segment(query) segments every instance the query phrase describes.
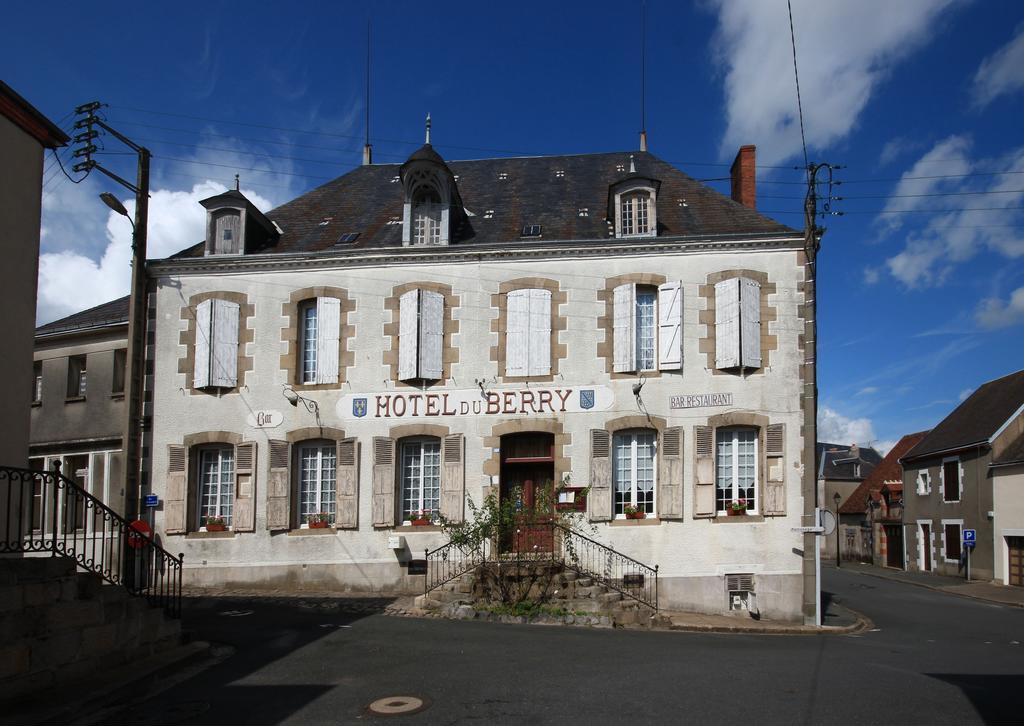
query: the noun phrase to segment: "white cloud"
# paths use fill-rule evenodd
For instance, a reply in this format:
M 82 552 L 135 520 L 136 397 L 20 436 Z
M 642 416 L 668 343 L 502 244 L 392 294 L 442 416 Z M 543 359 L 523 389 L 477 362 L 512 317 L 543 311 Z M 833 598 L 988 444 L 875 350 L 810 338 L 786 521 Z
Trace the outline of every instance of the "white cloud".
M 872 447 L 883 457 L 887 455 L 896 444 L 896 440 L 890 439 L 883 439 L 875 442 Z
M 975 313 L 975 319 L 978 324 L 987 329 L 994 329 L 1008 327 L 1024 322 L 1024 287 L 1020 287 L 1011 293 L 1008 302 L 998 298 L 988 298 L 981 301 Z
M 958 396 L 958 401 L 961 402 L 965 401 L 974 391 L 976 389 L 968 388 L 961 391 Z
M 866 386 L 868 387 L 861 388 L 855 395 L 859 396 L 864 395 L 870 395 L 878 392 L 880 388 L 873 386 Z
M 130 285 L 131 225 L 121 216 L 111 211 L 107 216 L 105 234 L 106 246 L 98 260 L 74 250 L 43 253 L 40 257 L 36 323 L 41 324 L 127 294 Z M 152 192 L 149 205 L 148 258 L 162 258 L 191 246 L 205 238 L 205 211 L 198 201 L 225 191 L 227 187 L 217 182 L 207 181 L 194 185 L 190 191 L 159 190 Z M 263 212 L 273 207 L 270 201 L 250 190 L 242 191 Z M 130 215 L 134 215 L 134 199 L 122 200 Z
M 1024 89 L 1024 23 L 1017 28 L 1015 37 L 1000 49 L 983 60 L 974 76 L 972 90 L 972 96 L 976 106 L 985 106 L 1001 95 L 1008 94 Z
M 811 0 L 793 0 L 793 14 L 807 142 L 810 147 L 823 148 L 847 136 L 879 83 L 894 64 L 930 38 L 934 22 L 956 0 L 881 0 L 853 2 L 815 2 Z M 757 143 L 761 163 L 770 164 L 798 155 L 801 145 L 788 16 L 784 3 L 711 1 L 719 20 L 711 48 L 725 71 L 727 128 L 722 143 L 722 154 L 730 154 L 742 143 Z
M 868 266 L 863 269 L 863 277 L 865 284 L 870 285 L 876 284 L 880 281 L 881 273 L 880 268 Z
M 875 441 L 875 436 L 872 423 L 869 418 L 849 418 L 826 406 L 822 406 L 818 413 L 818 428 L 817 435 L 818 441 L 847 445 L 855 443 L 866 446 Z

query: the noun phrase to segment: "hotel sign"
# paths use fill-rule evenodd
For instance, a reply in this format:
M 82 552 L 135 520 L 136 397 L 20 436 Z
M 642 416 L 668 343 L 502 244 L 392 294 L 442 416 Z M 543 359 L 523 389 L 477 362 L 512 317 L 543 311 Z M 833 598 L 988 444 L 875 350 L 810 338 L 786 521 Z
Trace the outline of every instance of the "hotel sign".
M 613 406 L 614 396 L 610 388 L 605 386 L 499 389 L 491 390 L 470 389 L 447 391 L 394 391 L 366 394 L 349 394 L 339 399 L 336 411 L 341 419 L 376 419 L 425 418 L 459 416 L 516 415 L 544 415 L 608 410 Z
M 733 393 L 705 393 L 703 394 L 693 394 L 672 396 L 670 399 L 670 409 L 682 409 L 706 407 L 720 407 L 733 405 Z

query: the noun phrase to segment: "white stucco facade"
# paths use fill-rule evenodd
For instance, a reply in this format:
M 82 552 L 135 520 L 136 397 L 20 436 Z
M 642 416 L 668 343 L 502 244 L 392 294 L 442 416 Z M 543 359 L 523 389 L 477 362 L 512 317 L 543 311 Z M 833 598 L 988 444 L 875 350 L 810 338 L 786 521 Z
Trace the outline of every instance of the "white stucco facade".
M 995 580 L 1005 585 L 1018 584 L 1011 581 L 1009 562 L 1011 538 L 1024 538 L 1024 497 L 1020 496 L 1024 488 L 1024 464 L 992 468 L 993 495 L 994 567 Z

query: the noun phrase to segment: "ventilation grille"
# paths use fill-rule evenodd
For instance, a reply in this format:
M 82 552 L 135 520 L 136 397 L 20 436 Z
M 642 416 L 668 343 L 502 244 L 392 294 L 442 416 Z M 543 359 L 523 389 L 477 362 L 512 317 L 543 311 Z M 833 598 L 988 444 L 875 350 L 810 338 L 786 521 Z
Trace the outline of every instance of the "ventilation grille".
M 279 440 L 272 440 L 269 442 L 270 454 L 270 467 L 274 469 L 288 468 L 288 442 Z
M 767 427 L 766 443 L 767 455 L 782 455 L 784 450 L 784 425 L 780 424 L 774 424 Z
M 391 439 L 378 437 L 374 439 L 374 461 L 375 465 L 393 465 L 393 447 Z
M 699 458 L 709 458 L 713 456 L 713 435 L 712 428 L 707 426 L 697 426 L 694 431 L 696 456 Z
M 608 432 L 603 430 L 592 430 L 592 458 L 608 458 L 610 455 L 610 436 Z
M 169 460 L 168 471 L 171 473 L 183 473 L 186 469 L 186 448 L 179 446 L 169 446 Z
M 677 428 L 673 428 L 665 431 L 662 438 L 662 449 L 661 453 L 666 456 L 676 457 L 680 455 L 681 443 L 681 429 Z
M 354 466 L 356 457 L 355 455 L 356 445 L 356 441 L 341 441 L 338 447 L 338 466 Z
M 253 468 L 254 448 L 253 444 L 243 444 L 236 447 L 236 465 L 237 471 L 251 471 Z
M 754 592 L 753 581 L 753 574 L 749 573 L 739 573 L 737 574 L 731 574 L 726 576 L 726 588 L 730 593 L 735 592 Z
M 457 464 L 461 462 L 461 436 L 450 436 L 444 438 L 443 453 L 443 459 L 445 464 Z

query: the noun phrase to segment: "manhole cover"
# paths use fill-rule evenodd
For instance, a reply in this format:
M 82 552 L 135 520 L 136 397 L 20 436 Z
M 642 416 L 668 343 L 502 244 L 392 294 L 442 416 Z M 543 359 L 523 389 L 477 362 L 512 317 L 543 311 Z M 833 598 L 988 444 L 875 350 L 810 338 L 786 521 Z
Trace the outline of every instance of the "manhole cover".
M 406 715 L 420 712 L 428 706 L 424 699 L 412 696 L 390 696 L 373 701 L 367 708 L 372 714 L 389 716 L 398 715 Z

